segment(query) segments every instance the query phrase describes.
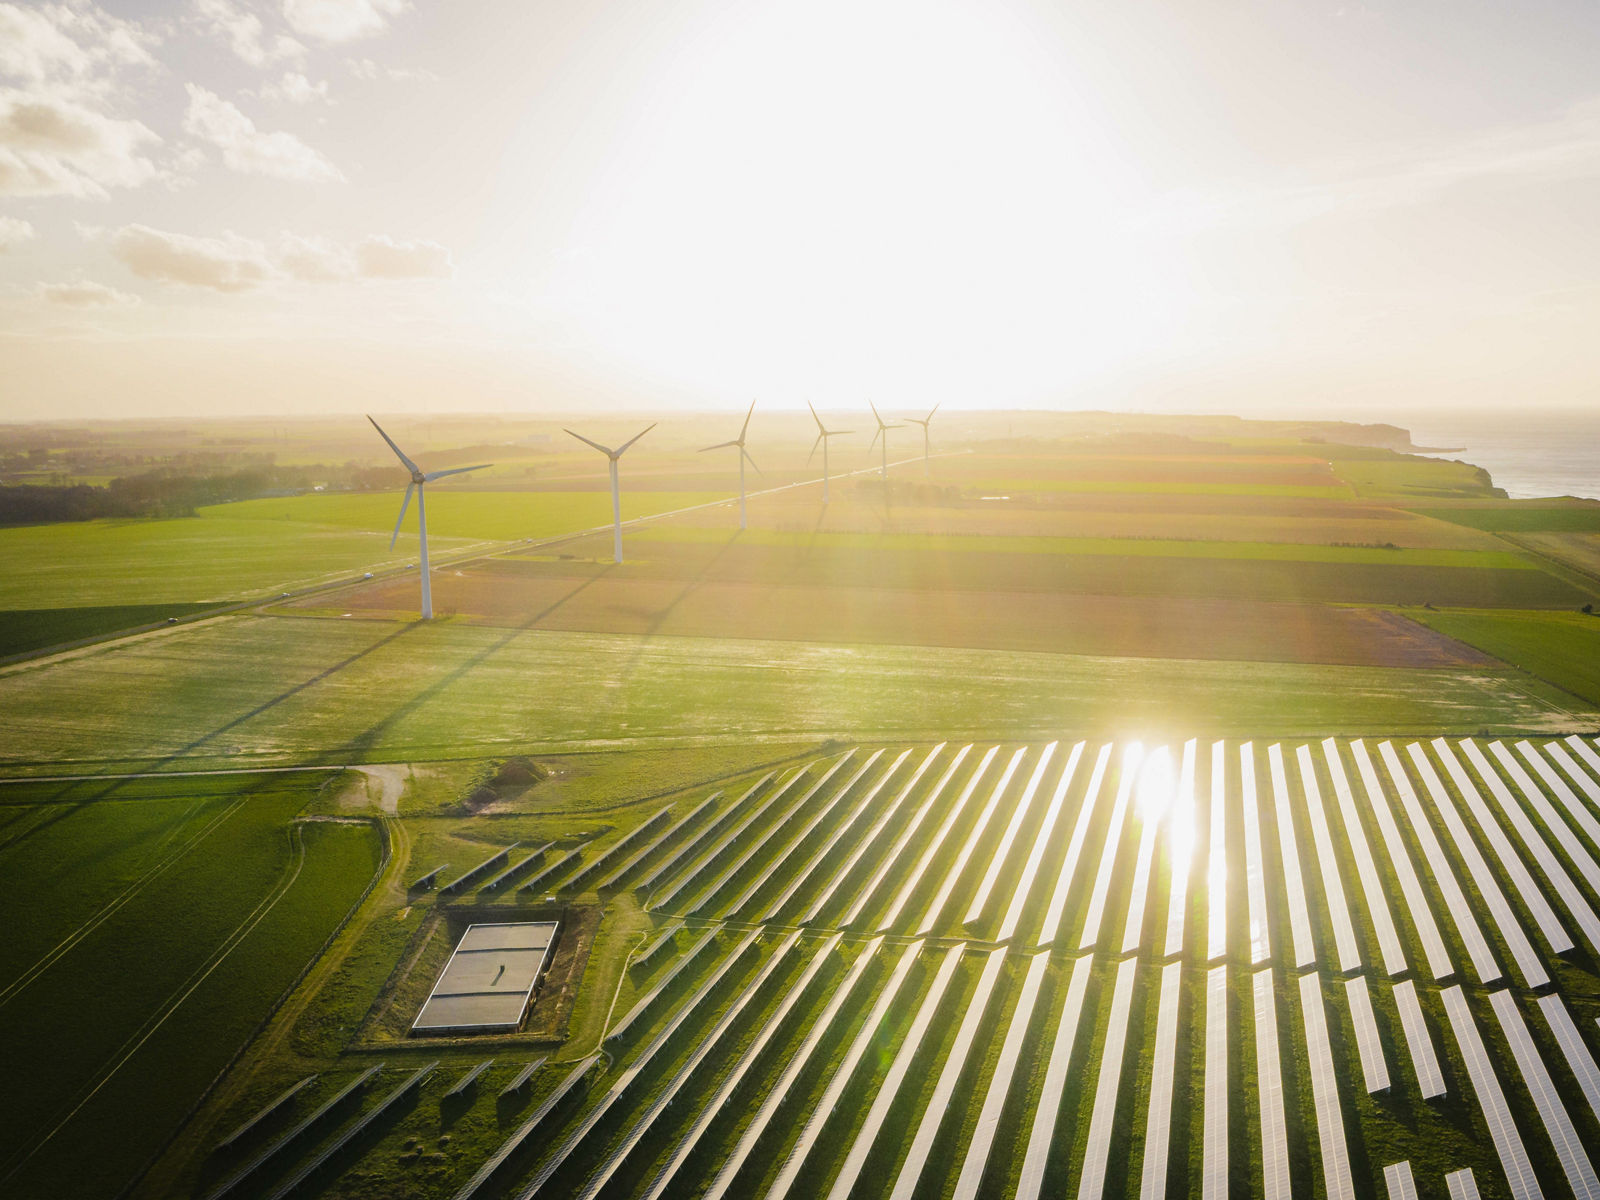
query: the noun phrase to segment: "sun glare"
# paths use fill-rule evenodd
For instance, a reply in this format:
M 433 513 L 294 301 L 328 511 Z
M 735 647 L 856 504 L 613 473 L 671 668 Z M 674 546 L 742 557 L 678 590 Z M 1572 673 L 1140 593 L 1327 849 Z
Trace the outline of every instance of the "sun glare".
M 903 390 L 907 385 L 1029 394 L 1113 362 L 1159 334 L 1170 305 L 1169 266 L 1121 229 L 1130 169 L 1060 60 L 1045 61 L 1015 16 L 977 5 L 903 3 L 762 5 L 723 13 L 674 57 L 589 203 L 576 249 L 553 283 L 561 301 L 609 351 L 713 390 L 773 381 L 775 363 L 799 395 L 809 387 Z

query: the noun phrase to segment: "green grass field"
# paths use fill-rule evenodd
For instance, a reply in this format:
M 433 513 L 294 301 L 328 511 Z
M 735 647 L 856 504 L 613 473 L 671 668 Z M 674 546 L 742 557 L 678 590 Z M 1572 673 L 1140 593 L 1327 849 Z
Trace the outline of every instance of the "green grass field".
M 13 785 L 1 792 L 0 868 L 12 882 L 18 925 L 0 961 L 0 1040 L 10 1082 L 0 1098 L 0 1191 L 19 1197 L 113 1196 L 131 1181 L 235 1054 L 358 899 L 378 864 L 379 840 L 371 824 L 290 824 L 326 777 L 315 774 L 69 785 Z
M 0 673 L 0 704 L 13 714 L 0 768 L 35 772 L 116 770 L 119 765 L 198 766 L 368 762 L 479 756 L 534 749 L 786 742 L 871 730 L 882 736 L 1036 736 L 1066 729 L 1297 732 L 1512 729 L 1539 731 L 1570 724 L 1566 699 L 1514 671 L 1373 669 L 942 650 L 934 657 L 921 648 L 824 645 L 501 630 L 445 622 L 427 626 L 327 619 L 238 616 L 167 636 L 86 654 L 48 669 Z
M 1587 502 L 1555 505 L 1539 501 L 1510 501 L 1488 506 L 1468 506 L 1438 509 L 1424 508 L 1413 509 L 1417 514 L 1488 532 L 1600 532 L 1600 503 Z
M 1479 648 L 1594 705 L 1600 705 L 1600 617 L 1581 613 L 1491 613 L 1464 611 L 1441 611 L 1416 614 L 1417 619 L 1439 631 Z
M 428 493 L 430 536 L 496 541 L 551 537 L 610 523 L 612 512 L 608 491 L 468 491 L 441 485 Z M 387 533 L 393 529 L 401 500 L 400 493 L 308 494 L 291 498 L 250 500 L 202 511 L 204 515 L 265 522 L 285 522 Z M 621 494 L 624 520 L 647 516 L 726 498 L 721 494 L 694 491 L 625 491 Z M 416 516 L 414 503 L 404 526 L 415 545 Z

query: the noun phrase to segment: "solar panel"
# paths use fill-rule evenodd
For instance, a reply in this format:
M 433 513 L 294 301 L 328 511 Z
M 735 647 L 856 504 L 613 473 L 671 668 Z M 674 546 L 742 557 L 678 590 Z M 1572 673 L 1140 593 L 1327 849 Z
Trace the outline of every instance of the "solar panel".
M 728 903 L 726 911 L 730 916 L 741 912 L 754 896 L 759 893 L 774 876 L 784 871 L 786 864 L 804 842 L 844 801 L 859 780 L 885 753 L 881 749 L 873 752 L 861 766 L 841 785 L 835 788 L 827 801 L 819 805 L 784 846 L 779 849 L 768 866 L 733 900 Z M 744 864 L 756 855 L 764 844 L 785 823 L 779 822 L 765 838 L 760 839 L 730 871 L 728 877 L 732 878 Z M 848 759 L 848 754 L 814 786 L 796 806 L 796 812 L 829 781 Z M 818 861 L 818 856 L 813 856 L 811 863 L 801 877 L 807 877 Z
M 649 1067 L 655 1057 L 695 1015 L 709 995 L 719 994 L 723 980 L 761 936 L 761 930 L 757 929 L 749 932 L 688 999 L 673 1014 L 666 1024 L 620 1073 L 606 1093 L 584 1116 L 543 1164 L 533 1179 L 517 1196 L 517 1200 L 531 1200 L 560 1169 L 575 1149 L 629 1091 Z
M 1170 962 L 1163 968 L 1161 982 L 1142 1165 L 1141 1200 L 1161 1200 L 1166 1196 L 1172 1117 L 1172 1103 L 1176 1065 L 1176 1043 L 1182 963 Z
M 1580 931 L 1595 951 L 1600 953 L 1600 919 L 1544 837 L 1498 776 L 1476 743 L 1465 739 L 1460 745 L 1477 773 L 1522 841 L 1562 900 Z M 1525 795 L 1539 795 L 1535 808 L 1547 822 L 1547 827 L 1570 851 L 1574 846 L 1578 852 L 1576 860 L 1581 869 L 1584 858 L 1594 867 L 1593 860 L 1569 828 L 1556 815 L 1503 745 L 1497 742 L 1492 749 L 1522 787 Z
M 1418 1194 L 1409 1161 L 1388 1165 L 1383 1171 L 1389 1200 L 1417 1200 Z
M 708 927 L 701 936 L 658 982 L 638 1000 L 622 1019 L 606 1033 L 606 1041 L 623 1038 L 631 1029 L 655 1004 L 677 977 L 706 949 L 712 944 L 722 926 L 718 924 Z
M 501 1091 L 499 1096 L 503 1097 L 518 1093 L 529 1081 L 537 1070 L 544 1064 L 548 1056 L 542 1055 L 527 1062 Z
M 1340 809 L 1347 840 L 1353 854 L 1371 922 L 1376 935 L 1385 973 L 1392 976 L 1404 973 L 1408 965 L 1387 899 L 1384 881 L 1377 868 L 1360 814 L 1335 739 L 1329 738 L 1322 742 L 1323 755 Z
M 1053 944 L 1061 934 L 1060 926 L 1076 876 L 1077 868 L 1094 815 L 1101 785 L 1108 766 L 1112 748 L 1111 743 L 1105 743 L 1099 752 L 1075 823 L 1066 854 L 1048 905 L 1037 943 L 1041 946 Z
M 1423 860 L 1441 894 L 1480 981 L 1486 984 L 1502 978 L 1503 973 L 1496 962 L 1471 907 L 1468 903 L 1446 855 L 1391 742 L 1384 741 L 1379 748 L 1396 793 L 1400 798 L 1412 831 L 1421 845 Z
M 1573 941 L 1541 889 L 1464 769 L 1449 742 L 1438 737 L 1431 744 L 1472 816 L 1486 836 L 1494 852 L 1552 951 L 1558 954 L 1569 953 L 1574 947 Z M 1535 833 L 1534 837 L 1552 862 L 1547 846 Z M 1526 817 L 1512 802 L 1511 808 L 1526 824 Z M 1472 745 L 1471 750 L 1481 762 L 1481 753 Z M 1504 794 L 1504 788 L 1496 777 L 1495 786 Z
M 1313 937 L 1292 811 L 1280 744 L 1274 744 L 1268 749 L 1269 771 L 1274 799 L 1275 823 L 1278 832 L 1286 895 L 1289 909 L 1294 965 L 1300 968 L 1310 967 L 1317 962 L 1317 951 Z
M 1098 870 L 1090 896 L 1084 928 L 1079 943 L 1079 950 L 1092 948 L 1099 942 L 1104 908 L 1115 872 L 1122 831 L 1143 754 L 1143 746 L 1133 741 L 1124 748 L 1119 782 Z
M 699 897 L 690 904 L 685 911 L 691 914 L 707 906 L 760 854 L 767 844 L 783 830 L 814 798 L 855 753 L 852 749 L 842 755 L 774 819 L 764 832 L 747 843 L 742 841 L 743 852 L 727 865 Z M 748 890 L 727 908 L 731 916 L 752 893 Z
M 829 1194 L 830 1200 L 846 1200 L 854 1187 L 918 1052 L 928 1029 L 937 1015 L 966 947 L 959 943 L 948 949 L 884 1079 L 880 1084 L 863 1124 L 858 1132 Z
M 1093 955 L 1085 955 L 1075 961 L 1062 1010 L 1050 1051 L 1045 1077 L 1035 1112 L 1014 1200 L 1039 1200 L 1057 1125 L 1087 988 L 1093 965 Z M 893 1200 L 911 1200 L 911 1189 L 897 1186 Z
M 1577 1200 L 1600 1200 L 1600 1181 L 1572 1123 L 1569 1113 L 1534 1043 L 1515 1000 L 1508 991 L 1502 990 L 1490 995 L 1490 1001 L 1567 1180 Z
M 1051 797 L 1007 909 L 1002 918 L 995 940 L 1008 941 L 1013 937 L 1024 912 L 1043 858 L 1050 846 L 1066 795 L 1070 787 L 1086 743 L 1077 742 L 1071 751 Z
M 1265 1200 L 1289 1200 L 1292 1194 L 1276 1008 L 1275 972 L 1269 967 L 1255 973 L 1252 978 L 1255 1020 L 1258 1091 L 1263 1168 L 1263 1193 Z
M 1446 1086 L 1436 1051 L 1423 1014 L 1414 984 L 1410 979 L 1394 985 L 1394 995 L 1407 1045 L 1422 1098 L 1433 1099 L 1446 1094 Z
M 1227 951 L 1228 870 L 1226 824 L 1227 802 L 1225 774 L 1225 744 L 1218 740 L 1211 747 L 1210 766 L 1209 839 L 1207 895 L 1209 916 L 1207 962 L 1213 962 L 1224 957 Z M 1253 959 L 1255 948 L 1255 922 L 1253 913 L 1251 923 Z M 1256 836 L 1259 852 L 1259 833 L 1257 829 Z
M 495 1059 L 488 1059 L 479 1063 L 472 1068 L 444 1094 L 444 1098 L 449 1099 L 462 1095 L 474 1084 L 479 1077 L 493 1065 Z
M 1171 796 L 1157 798 L 1151 806 L 1142 793 L 1135 808 L 1142 830 L 1135 862 L 1135 868 L 1129 891 L 1129 904 L 1124 926 L 1122 953 L 1129 954 L 1139 949 L 1143 942 L 1143 928 L 1153 859 L 1161 824 L 1172 801 Z M 1161 746 L 1146 761 L 1146 769 L 1156 771 L 1158 780 L 1162 774 L 1170 774 L 1170 754 L 1167 747 Z
M 797 929 L 784 937 L 754 976 L 741 989 L 713 1026 L 697 1038 L 694 1049 L 666 1083 L 655 1092 L 646 1108 L 634 1121 L 624 1136 L 587 1180 L 580 1194 L 582 1200 L 590 1200 L 597 1195 L 648 1132 L 663 1110 L 671 1104 L 686 1082 L 713 1051 L 783 962 L 801 935 Z M 747 939 L 747 944 L 760 935 L 753 930 Z M 742 952 L 742 947 L 735 951 L 735 958 Z
M 953 1200 L 972 1200 L 977 1194 L 1026 1037 L 1033 1009 L 1048 966 L 1049 952 L 1042 951 L 1033 955 L 1017 1002 L 1012 1012 L 1005 1040 L 1000 1051 L 953 1194 Z
M 1445 1181 L 1451 1200 L 1481 1200 L 1472 1170 L 1468 1167 L 1445 1175 Z
M 1407 749 L 1468 870 L 1478 892 L 1485 903 L 1528 987 L 1540 987 L 1549 983 L 1549 977 L 1496 878 L 1473 839 L 1468 828 L 1420 744 L 1411 742 Z
M 665 924 L 655 938 L 633 956 L 629 966 L 643 966 L 654 958 L 667 946 L 672 943 L 678 932 L 684 928 L 684 920 L 676 917 Z
M 809 1063 L 812 1055 L 848 1003 L 884 941 L 881 935 L 872 939 L 859 954 L 843 980 L 833 992 L 824 1010 L 811 1025 L 802 1044 L 789 1058 L 783 1073 L 766 1096 L 755 1116 L 745 1128 L 732 1153 L 723 1163 L 704 1195 L 704 1200 L 719 1200 L 727 1194 L 743 1166 L 768 1127 L 778 1107 L 783 1103 L 795 1081 Z
M 876 897 L 883 884 L 890 879 L 899 877 L 899 860 L 919 831 L 928 816 L 938 805 L 951 778 L 956 774 L 971 748 L 971 744 L 961 747 L 897 836 L 886 852 L 879 857 L 881 865 L 847 910 L 842 923 L 846 925 L 854 925 L 864 910 Z
M 923 1113 L 909 1151 L 896 1180 L 891 1200 L 911 1200 L 926 1162 L 930 1156 L 976 1037 L 986 1022 L 988 1009 L 996 986 L 1004 967 L 1006 947 L 999 947 L 989 952 L 977 985 L 967 1007 L 928 1104 Z
M 567 886 L 576 889 L 591 876 L 611 867 L 616 859 L 655 828 L 670 818 L 670 808 L 662 808 L 610 846 L 587 865 L 584 870 L 570 880 Z
M 1129 958 L 1119 963 L 1108 1024 L 1102 1044 L 1102 1057 L 1086 1143 L 1078 1196 L 1082 1200 L 1098 1200 L 1103 1193 L 1115 1124 L 1121 1078 L 1123 1073 L 1129 1016 L 1138 963 L 1137 958 Z
M 1226 1200 L 1229 1195 L 1228 1115 L 1229 1096 L 1227 996 L 1226 967 L 1219 966 L 1209 969 L 1207 980 L 1206 1049 L 1204 1070 L 1202 1200 Z
M 1251 965 L 1259 965 L 1272 957 L 1271 938 L 1265 880 L 1265 859 L 1262 845 L 1253 743 L 1247 742 L 1239 746 L 1241 796 L 1245 843 Z
M 318 1078 L 316 1073 L 303 1078 L 278 1095 L 233 1132 L 217 1144 L 217 1150 L 226 1150 L 242 1139 L 291 1100 L 302 1090 Z
M 1040 785 L 1059 744 L 1053 740 L 1045 745 L 1021 796 L 1013 807 L 1012 814 L 990 858 L 990 862 L 982 877 L 963 918 L 963 924 L 971 926 L 981 919 L 1016 839 L 1027 818 Z
M 673 857 L 674 863 L 691 852 L 696 852 L 701 841 L 714 837 L 710 848 L 662 890 L 650 894 L 648 905 L 649 909 L 659 909 L 671 904 L 675 898 L 703 875 L 743 834 L 794 788 L 814 763 L 795 770 L 763 800 L 737 820 L 732 827 L 718 834 L 722 826 L 721 821 Z M 742 809 L 744 796 L 728 809 L 730 817 Z M 758 784 L 744 795 L 749 796 L 762 785 Z M 650 880 L 645 880 L 641 885 L 648 887 Z
M 634 870 L 647 858 L 658 851 L 697 820 L 706 810 L 714 805 L 721 795 L 721 791 L 714 791 L 686 814 L 646 845 L 638 850 L 597 883 L 597 890 L 604 891 L 616 888 L 626 876 Z
M 1185 921 L 1196 838 L 1195 762 L 1197 744 L 1195 739 L 1189 739 L 1184 745 L 1177 792 L 1169 821 L 1166 851 L 1170 872 L 1167 921 L 1163 957 L 1171 957 L 1183 952 Z
M 1507 1180 L 1513 1200 L 1534 1200 L 1542 1194 L 1498 1079 L 1474 1022 L 1461 987 L 1455 986 L 1443 990 L 1441 996 L 1472 1085 Z
M 935 760 L 942 747 L 942 742 L 918 764 L 911 776 L 860 839 L 851 854 L 801 919 L 805 922 L 815 921 L 827 906 L 837 891 L 851 876 L 853 872 L 897 815 Z
M 762 1025 L 754 1040 L 742 1051 L 736 1064 L 728 1074 L 651 1181 L 641 1200 L 658 1200 L 679 1170 L 692 1153 L 709 1126 L 722 1112 L 795 1007 L 804 997 L 819 974 L 832 958 L 843 936 L 835 933 L 824 942 L 777 1008 Z
M 529 1117 L 513 1132 L 455 1195 L 454 1200 L 469 1200 L 501 1167 L 534 1132 L 541 1128 L 550 1115 L 584 1078 L 601 1056 L 595 1053 L 582 1060 L 572 1069 Z
M 1350 744 L 1362 782 L 1368 805 L 1379 825 L 1385 847 L 1407 903 L 1407 911 L 1422 943 L 1430 973 L 1437 982 L 1454 974 L 1455 969 L 1445 946 L 1427 896 L 1423 889 L 1407 847 L 1396 822 L 1393 811 L 1364 743 L 1358 740 Z M 1433 838 L 1430 828 L 1426 832 L 1428 840 Z
M 1594 750 L 1577 735 L 1573 734 L 1564 739 L 1594 772 L 1600 773 L 1600 754 L 1596 754 Z M 1590 792 L 1591 796 L 1595 798 L 1600 802 L 1600 790 Z M 1553 750 L 1559 748 L 1552 742 L 1549 747 Z
M 1338 1090 L 1338 1078 L 1330 1045 L 1319 975 L 1311 973 L 1300 977 L 1299 988 L 1316 1117 L 1325 1191 L 1330 1200 L 1354 1200 L 1355 1193 Z
M 917 932 L 919 936 L 926 936 L 937 927 L 950 898 L 978 845 L 999 804 L 1000 798 L 1019 766 L 1026 751 L 1026 747 L 1020 747 L 1012 754 L 955 860 L 947 871 L 925 913 Z
M 1355 976 L 1345 982 L 1348 1003 L 1355 1032 L 1366 1089 L 1370 1095 L 1389 1090 L 1391 1083 L 1365 976 Z
M 799 1178 L 807 1158 L 844 1091 L 848 1087 L 867 1052 L 882 1035 L 883 1022 L 926 943 L 919 939 L 907 946 L 839 1065 L 835 1068 L 821 1097 L 811 1109 L 801 1129 L 799 1137 L 765 1195 L 767 1200 L 782 1200 Z
M 1301 744 L 1297 749 L 1297 763 L 1329 914 L 1334 933 L 1340 971 L 1345 973 L 1358 969 L 1362 964 L 1361 953 L 1355 936 L 1333 840 L 1309 747 Z
M 1568 1065 L 1596 1118 L 1600 1120 L 1600 1068 L 1585 1044 L 1562 999 L 1557 995 L 1552 994 L 1541 997 L 1538 1002 Z
M 894 927 L 913 895 L 920 886 L 928 870 L 941 851 L 950 834 L 960 819 L 972 795 L 998 752 L 999 746 L 994 746 L 985 752 L 955 802 L 947 812 L 935 834 L 896 894 L 877 927 L 881 933 Z
M 1600 892 L 1600 865 L 1588 847 L 1557 814 L 1553 807 L 1501 742 L 1494 742 L 1491 748 L 1548 828 L 1557 838 L 1592 888 Z M 1573 820 L 1596 844 L 1600 846 L 1600 824 L 1532 744 L 1524 740 L 1517 747 L 1551 793 L 1557 797 Z
M 861 795 L 848 816 L 841 822 L 811 857 L 810 861 L 803 870 L 796 874 L 767 907 L 758 919 L 765 921 L 773 920 L 810 881 L 813 875 L 831 861 L 834 849 L 855 830 L 857 821 L 870 810 L 878 795 L 898 771 L 911 751 L 905 750 L 898 755 L 889 766 Z M 844 791 L 848 792 L 876 761 L 879 756 L 875 753 L 846 785 Z

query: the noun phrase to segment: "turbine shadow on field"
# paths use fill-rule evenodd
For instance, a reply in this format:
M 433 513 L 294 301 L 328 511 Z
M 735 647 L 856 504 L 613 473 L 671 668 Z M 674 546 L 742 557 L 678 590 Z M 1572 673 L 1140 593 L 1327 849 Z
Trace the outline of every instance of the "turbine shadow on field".
M 607 564 L 600 572 L 586 578 L 566 593 L 507 632 L 500 638 L 468 658 L 410 698 L 404 701 L 372 725 L 336 749 L 329 752 L 324 761 L 331 765 L 363 758 L 396 723 L 416 711 L 592 585 L 608 577 L 614 569 L 614 564 Z
M 214 729 L 149 764 L 142 775 L 159 774 L 165 766 L 180 761 L 204 745 L 321 683 L 414 630 L 417 624 L 411 623 L 381 637 L 369 645 Z M 55 809 L 48 816 L 27 828 L 0 839 L 0 851 L 7 850 L 89 805 L 111 797 L 124 787 L 139 780 L 124 777 L 112 781 L 78 801 L 57 804 L 82 783 L 68 783 L 39 805 Z
M 678 593 L 652 616 L 646 629 L 635 640 L 634 646 L 619 671 L 619 676 L 624 679 L 630 677 L 635 666 L 644 653 L 650 642 L 660 631 L 672 614 L 697 589 L 705 583 L 721 559 L 742 537 L 742 531 L 736 530 L 701 564 L 699 571 L 684 583 Z M 602 715 L 606 715 L 616 701 L 611 694 L 611 689 L 607 689 L 596 710 Z

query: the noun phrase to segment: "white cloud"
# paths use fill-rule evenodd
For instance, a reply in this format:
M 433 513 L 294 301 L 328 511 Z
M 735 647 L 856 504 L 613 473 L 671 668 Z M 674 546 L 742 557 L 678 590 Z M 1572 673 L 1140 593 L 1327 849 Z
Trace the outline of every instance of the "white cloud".
M 407 7 L 404 0 L 283 0 L 283 14 L 289 25 L 299 34 L 328 43 L 344 42 L 376 34 L 385 28 L 388 18 L 399 14 Z
M 305 47 L 287 35 L 277 34 L 268 39 L 260 17 L 226 0 L 193 0 L 194 12 L 201 27 L 226 40 L 237 57 L 251 66 L 261 67 L 276 61 L 299 58 L 305 53 Z
M 397 241 L 383 235 L 371 235 L 348 247 L 326 239 L 286 233 L 281 236 L 275 253 L 260 242 L 229 232 L 219 237 L 199 237 L 156 230 L 140 225 L 129 225 L 110 232 L 80 226 L 80 232 L 86 239 L 107 241 L 114 256 L 141 278 L 235 293 L 283 280 L 317 284 L 445 278 L 453 272 L 449 250 L 427 240 Z
M 156 166 L 140 152 L 145 143 L 160 141 L 151 130 L 138 121 L 113 118 L 66 97 L 44 92 L 0 88 L 0 196 L 68 196 L 105 198 L 110 187 L 137 187 L 156 175 Z
M 329 85 L 326 80 L 313 83 L 304 74 L 290 71 L 285 73 L 279 81 L 266 83 L 260 91 L 264 99 L 300 105 L 319 100 L 326 102 L 329 97 Z
M 225 165 L 236 171 L 284 179 L 315 182 L 343 179 L 342 175 L 326 158 L 288 132 L 263 132 L 234 105 L 203 88 L 191 84 L 187 85 L 190 100 L 184 121 L 185 131 L 219 148 Z
M 19 218 L 0 216 L 0 254 L 13 247 L 34 238 L 36 234 L 34 227 L 28 222 Z
M 235 293 L 252 289 L 273 278 L 274 269 L 262 244 L 228 232 L 219 238 L 204 238 L 155 230 L 135 223 L 111 232 L 109 239 L 112 254 L 139 278 Z
M 385 78 L 392 81 L 405 82 L 438 82 L 440 77 L 431 71 L 387 66 L 382 66 L 370 58 L 348 58 L 344 60 L 347 69 L 355 78 L 367 82 Z
M 139 297 L 88 279 L 70 282 L 51 284 L 40 284 L 38 294 L 50 303 L 78 308 L 105 307 L 117 305 L 131 305 L 139 303 Z
M 363 277 L 379 279 L 447 278 L 453 273 L 453 265 L 449 251 L 439 244 L 424 240 L 397 242 L 385 236 L 377 235 L 366 238 L 355 246 L 354 251 L 358 271 Z
M 111 16 L 92 4 L 48 4 L 25 7 L 10 3 L 0 3 L 0 75 L 34 84 L 50 81 L 70 81 L 86 87 L 100 87 L 119 67 L 154 63 L 147 48 L 155 39 L 137 25 Z
M 285 234 L 280 241 L 278 260 L 280 266 L 290 277 L 303 282 L 338 282 L 353 279 L 356 269 L 352 256 L 345 248 L 321 239 Z

